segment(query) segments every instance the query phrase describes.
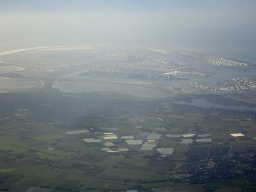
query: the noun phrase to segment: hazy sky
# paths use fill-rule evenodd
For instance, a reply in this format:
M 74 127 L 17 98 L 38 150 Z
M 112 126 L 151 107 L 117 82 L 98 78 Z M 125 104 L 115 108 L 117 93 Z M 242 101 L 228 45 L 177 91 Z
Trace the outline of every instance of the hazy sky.
M 163 46 L 173 49 L 191 49 L 221 51 L 231 51 L 255 53 L 256 47 L 256 0 L 189 0 L 123 0 L 68 0 L 0 0 L 0 52 L 15 49 L 36 47 L 43 46 L 68 45 L 105 44 L 120 44 L 125 43 L 143 45 L 149 45 L 159 47 Z

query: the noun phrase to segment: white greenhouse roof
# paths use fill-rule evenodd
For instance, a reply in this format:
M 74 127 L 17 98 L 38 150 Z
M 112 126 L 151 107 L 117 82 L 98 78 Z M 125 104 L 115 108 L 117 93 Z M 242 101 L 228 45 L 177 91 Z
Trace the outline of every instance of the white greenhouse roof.
M 86 139 L 82 139 L 87 143 L 94 143 L 101 142 L 101 140 L 100 139 L 88 138 Z
M 72 131 L 66 132 L 66 133 L 71 135 L 76 134 L 86 133 L 90 131 L 86 130 L 75 130 L 77 131 Z

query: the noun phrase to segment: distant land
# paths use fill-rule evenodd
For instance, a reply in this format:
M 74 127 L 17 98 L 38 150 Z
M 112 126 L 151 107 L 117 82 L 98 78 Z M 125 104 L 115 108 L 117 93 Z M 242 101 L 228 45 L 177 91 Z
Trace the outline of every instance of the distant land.
M 158 48 L 123 45 L 80 45 L 78 46 L 65 46 L 41 47 L 17 50 L 0 53 L 0 187 L 0 191 L 96 191 L 171 191 L 175 192 L 244 191 L 256 191 L 256 185 L 256 148 L 256 92 L 255 63 L 233 59 L 210 53 L 166 50 Z

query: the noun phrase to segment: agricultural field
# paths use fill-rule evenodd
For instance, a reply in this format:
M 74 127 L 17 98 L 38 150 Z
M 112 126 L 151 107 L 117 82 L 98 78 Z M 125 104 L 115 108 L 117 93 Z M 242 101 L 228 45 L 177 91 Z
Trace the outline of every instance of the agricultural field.
M 203 109 L 195 111 L 195 107 L 183 107 L 173 103 L 171 99 L 159 100 L 146 100 L 138 102 L 135 97 L 121 99 L 113 105 L 115 99 L 107 98 L 104 94 L 96 93 L 70 95 L 55 91 L 51 92 L 42 92 L 42 94 L 38 100 L 36 93 L 23 93 L 21 102 L 17 102 L 20 97 L 11 95 L 13 105 L 10 105 L 8 111 L 1 109 L 0 134 L 0 187 L 1 191 L 16 189 L 24 191 L 34 188 L 50 191 L 122 191 L 130 190 L 150 191 L 154 188 L 161 188 L 172 187 L 177 191 L 195 192 L 200 191 L 221 191 L 227 189 L 233 191 L 248 191 L 254 189 L 255 185 L 252 174 L 249 169 L 254 161 L 255 147 L 255 115 L 250 113 L 232 114 L 224 110 L 213 113 L 211 109 Z M 158 153 L 157 148 L 174 149 L 172 154 Z M 141 150 L 142 144 L 154 145 L 151 150 Z M 88 102 L 95 107 L 82 110 Z M 206 138 L 209 143 L 201 143 L 196 140 Z M 232 133 L 240 133 L 245 136 L 233 137 Z M 128 138 L 138 142 L 134 144 L 127 142 Z M 220 169 L 226 173 L 216 172 L 212 175 L 212 171 Z M 6 102 L 7 97 L 1 96 L 2 102 Z M 242 166 L 238 168 L 234 162 L 239 162 Z M 182 142 L 189 139 L 190 143 Z M 201 177 L 207 178 L 204 182 Z

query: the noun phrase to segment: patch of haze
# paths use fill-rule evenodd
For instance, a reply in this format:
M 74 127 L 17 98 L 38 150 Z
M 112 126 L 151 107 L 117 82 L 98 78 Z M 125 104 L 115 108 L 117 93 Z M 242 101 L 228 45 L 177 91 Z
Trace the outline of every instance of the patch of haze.
M 107 44 L 111 43 L 122 44 L 143 45 L 163 47 L 176 50 L 176 49 L 221 52 L 246 52 L 251 54 L 255 53 L 256 47 L 256 32 L 255 28 L 256 24 L 255 3 L 246 0 L 233 2 L 231 5 L 229 1 L 206 2 L 198 1 L 196 5 L 183 1 L 176 3 L 168 1 L 163 1 L 159 2 L 151 0 L 146 2 L 142 0 L 139 4 L 137 1 L 112 3 L 104 1 L 90 1 L 87 3 L 83 3 L 76 1 L 72 4 L 67 1 L 47 3 L 38 2 L 37 4 L 31 1 L 16 3 L 25 9 L 23 10 L 19 9 L 13 1 L 3 1 L 0 4 L 5 5 L 6 9 L 0 15 L 0 31 L 1 36 L 0 43 L 0 51 L 45 46 L 56 46 L 84 44 Z

